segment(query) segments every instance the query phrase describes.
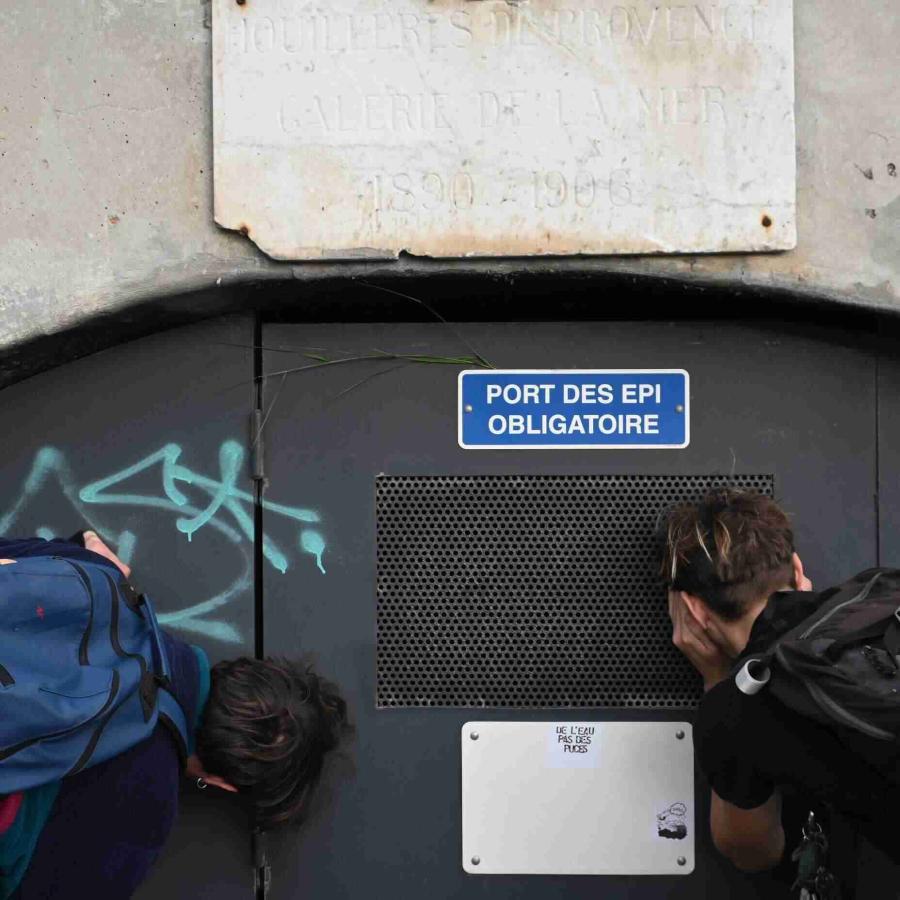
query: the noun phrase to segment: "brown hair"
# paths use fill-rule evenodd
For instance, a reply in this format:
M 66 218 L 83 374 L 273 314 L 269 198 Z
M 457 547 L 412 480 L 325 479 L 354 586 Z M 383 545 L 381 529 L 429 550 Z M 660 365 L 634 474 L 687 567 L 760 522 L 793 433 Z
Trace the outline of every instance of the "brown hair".
M 297 822 L 303 817 L 312 790 L 319 780 L 327 754 L 336 749 L 349 732 L 346 705 L 334 685 L 315 674 L 309 666 L 298 661 L 281 658 L 254 659 L 245 657 L 216 664 L 211 671 L 210 695 L 197 735 L 197 753 L 206 769 L 232 783 L 253 808 L 258 826 L 268 828 Z
M 677 507 L 668 515 L 662 565 L 662 576 L 671 589 L 686 591 L 704 600 L 710 608 L 724 619 L 733 621 L 741 618 L 753 603 L 788 585 L 792 579 L 793 533 L 787 516 L 773 499 L 755 492 L 719 488 L 710 492 L 697 504 L 687 504 Z

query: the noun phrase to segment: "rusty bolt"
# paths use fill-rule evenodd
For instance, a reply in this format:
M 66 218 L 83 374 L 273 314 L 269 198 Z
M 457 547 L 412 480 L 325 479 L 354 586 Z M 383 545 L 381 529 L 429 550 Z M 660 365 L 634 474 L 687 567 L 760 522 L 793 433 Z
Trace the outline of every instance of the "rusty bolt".
M 237 5 L 241 6 L 245 5 L 246 1 L 247 0 L 236 0 Z
M 249 235 L 249 229 L 246 225 L 242 225 L 240 229 L 239 230 L 241 234 L 245 236 L 245 237 Z
M 763 227 L 768 228 L 773 224 L 773 220 L 768 214 L 764 214 L 761 219 L 761 223 Z

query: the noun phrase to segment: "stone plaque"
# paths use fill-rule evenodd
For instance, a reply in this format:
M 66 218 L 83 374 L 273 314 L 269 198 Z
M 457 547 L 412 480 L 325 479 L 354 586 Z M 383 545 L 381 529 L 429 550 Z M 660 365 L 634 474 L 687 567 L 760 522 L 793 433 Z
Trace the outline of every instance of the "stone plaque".
M 796 244 L 792 1 L 788 0 L 727 0 L 717 3 L 662 3 L 651 0 L 328 0 L 213 0 L 215 219 L 221 226 L 245 232 L 266 254 L 279 259 L 329 259 L 395 256 L 402 251 L 435 257 L 760 251 L 790 249 Z

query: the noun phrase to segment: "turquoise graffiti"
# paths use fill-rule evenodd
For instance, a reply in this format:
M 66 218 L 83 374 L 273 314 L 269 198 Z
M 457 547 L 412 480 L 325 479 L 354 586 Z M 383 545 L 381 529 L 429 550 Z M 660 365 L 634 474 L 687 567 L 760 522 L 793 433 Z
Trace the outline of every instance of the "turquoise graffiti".
M 174 516 L 174 528 L 190 542 L 203 529 L 213 529 L 239 552 L 241 571 L 224 590 L 181 609 L 159 614 L 161 624 L 229 643 L 242 643 L 242 636 L 235 626 L 221 617 L 226 606 L 252 586 L 253 497 L 238 484 L 245 460 L 245 450 L 237 441 L 227 440 L 220 446 L 218 478 L 199 473 L 182 462 L 183 448 L 173 442 L 118 472 L 80 487 L 61 449 L 46 447 L 37 452 L 29 473 L 14 503 L 0 518 L 0 535 L 11 534 L 31 500 L 50 482 L 55 482 L 83 522 L 107 538 L 123 561 L 131 565 L 138 547 L 138 536 L 131 530 L 108 527 L 103 507 L 145 508 L 162 511 Z M 312 527 L 321 521 L 315 510 L 263 500 L 265 515 L 285 518 L 300 529 L 293 547 L 280 545 L 266 533 L 262 537 L 262 551 L 266 563 L 282 574 L 291 567 L 293 550 L 312 557 L 319 572 L 325 575 L 324 557 L 327 545 L 320 531 Z M 50 538 L 54 533 L 47 524 L 34 530 L 39 537 Z

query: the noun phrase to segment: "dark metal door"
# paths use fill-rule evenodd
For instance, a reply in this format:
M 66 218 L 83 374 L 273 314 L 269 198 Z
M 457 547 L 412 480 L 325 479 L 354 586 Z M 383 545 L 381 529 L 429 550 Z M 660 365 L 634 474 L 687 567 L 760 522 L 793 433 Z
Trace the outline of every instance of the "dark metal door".
M 132 566 L 134 583 L 154 597 L 163 624 L 183 639 L 203 645 L 213 659 L 253 652 L 253 532 L 242 525 L 244 514 L 253 522 L 252 488 L 246 468 L 248 419 L 251 406 L 253 321 L 231 319 L 165 333 L 116 348 L 32 378 L 0 392 L 3 442 L 0 487 L 0 535 L 70 536 L 79 529 L 93 528 Z M 159 863 L 139 892 L 144 898 L 249 898 L 253 883 L 249 828 L 237 806 L 207 790 L 203 795 L 186 785 L 179 820 Z
M 753 473 L 773 476 L 778 498 L 795 516 L 798 547 L 815 582 L 823 585 L 876 562 L 876 474 L 875 355 L 842 335 L 811 329 L 791 334 L 782 325 L 628 323 L 506 324 L 454 325 L 271 325 L 264 330 L 266 382 L 267 472 L 271 497 L 313 509 L 320 516 L 321 568 L 311 557 L 284 573 L 265 571 L 265 640 L 267 653 L 314 652 L 322 668 L 344 685 L 356 720 L 355 773 L 342 778 L 300 837 L 282 836 L 273 855 L 273 898 L 429 897 L 438 900 L 467 896 L 514 897 L 774 897 L 779 891 L 766 876 L 750 879 L 737 873 L 713 851 L 705 821 L 706 787 L 699 783 L 697 871 L 685 878 L 472 877 L 463 873 L 460 856 L 460 726 L 469 719 L 571 719 L 571 713 L 542 709 L 376 708 L 376 480 L 377 476 L 639 475 L 720 476 Z M 691 374 L 692 441 L 687 450 L 527 451 L 463 451 L 456 442 L 456 379 L 460 366 L 439 363 L 435 357 L 472 356 L 473 350 L 499 368 L 686 368 Z M 596 718 L 664 718 L 678 715 L 656 709 L 594 710 Z M 291 525 L 266 516 L 266 531 L 289 542 Z

